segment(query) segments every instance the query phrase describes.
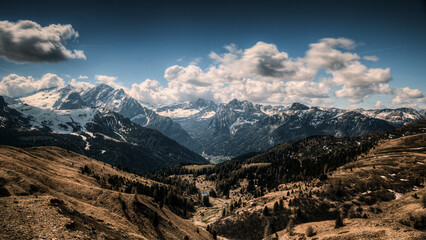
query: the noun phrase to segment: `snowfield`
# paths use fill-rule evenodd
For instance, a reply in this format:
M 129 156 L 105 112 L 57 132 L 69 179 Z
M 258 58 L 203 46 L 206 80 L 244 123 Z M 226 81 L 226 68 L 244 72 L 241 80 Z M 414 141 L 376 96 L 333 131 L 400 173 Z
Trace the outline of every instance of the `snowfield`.
M 34 106 L 27 105 L 28 104 L 18 103 L 10 106 L 15 109 L 21 113 L 26 117 L 30 118 L 30 122 L 34 128 L 42 128 L 45 126 L 49 127 L 53 132 L 62 133 L 70 133 L 74 132 L 79 131 L 86 131 L 86 123 L 91 122 L 98 111 L 98 110 L 91 108 L 80 109 L 66 110 L 62 110 L 44 109 Z M 80 128 L 79 130 L 76 129 Z

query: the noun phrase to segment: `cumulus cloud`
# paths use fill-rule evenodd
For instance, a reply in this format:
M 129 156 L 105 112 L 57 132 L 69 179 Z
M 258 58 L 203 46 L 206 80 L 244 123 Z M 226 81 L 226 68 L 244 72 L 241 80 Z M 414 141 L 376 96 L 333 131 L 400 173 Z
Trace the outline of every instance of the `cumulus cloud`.
M 391 94 L 392 91 L 386 83 L 392 80 L 390 72 L 390 68 L 369 68 L 359 61 L 360 57 L 355 53 L 342 51 L 355 49 L 356 45 L 352 40 L 344 38 L 330 39 L 332 38 L 325 38 L 316 43 L 310 44 L 310 48 L 307 52 L 305 59 L 310 67 L 317 71 L 321 69 L 325 70 L 332 77 L 326 78 L 322 82 L 342 87 L 335 92 L 336 97 L 345 99 L 352 103 L 360 103 L 371 96 L 377 94 Z
M 392 100 L 392 104 L 407 104 L 412 103 L 415 99 L 418 103 L 422 103 L 426 102 L 425 99 L 426 99 L 424 93 L 423 93 L 418 89 L 412 89 L 408 87 L 404 87 L 406 88 L 396 88 L 396 94 L 394 98 Z
M 95 75 L 95 79 L 99 81 L 101 83 L 109 84 L 110 83 L 114 83 L 117 79 L 118 78 L 113 76 L 99 75 Z
M 87 89 L 93 87 L 94 85 L 90 83 L 82 81 L 78 81 L 75 79 L 71 79 L 70 85 L 78 89 Z
M 363 100 L 373 95 L 380 94 L 392 94 L 392 89 L 390 88 L 388 84 L 370 84 L 370 85 L 348 86 L 344 86 L 340 89 L 335 92 L 336 97 L 343 98 L 347 99 L 350 103 L 359 103 L 363 102 Z
M 26 77 L 15 74 L 11 74 L 3 78 L 0 84 L 0 95 L 5 95 L 11 97 L 20 97 L 33 92 L 43 89 L 55 87 L 63 87 L 64 83 L 63 79 L 59 77 L 56 74 L 48 73 L 41 78 L 37 80 L 30 76 Z
M 88 76 L 81 75 L 77 78 L 80 79 L 88 79 Z
M 167 102 L 167 97 L 164 92 L 164 89 L 158 81 L 149 79 L 147 79 L 139 84 L 134 83 L 131 88 L 129 92 L 130 95 L 139 100 L 146 103 L 162 103 Z
M 229 45 L 225 47 L 228 52 L 222 55 L 212 52 L 209 56 L 219 64 L 215 67 L 209 69 L 211 73 L 224 80 L 237 80 L 250 77 L 262 81 L 290 81 L 295 80 L 301 81 L 312 80 L 315 75 L 315 71 L 308 67 L 306 63 L 303 59 L 290 59 L 287 52 L 279 51 L 276 45 L 263 42 L 258 42 L 253 46 L 244 50 L 239 49 L 234 45 Z
M 70 24 L 63 25 L 59 24 L 54 24 L 44 27 L 35 22 L 27 20 L 21 20 L 17 22 L 0 21 L 0 57 L 1 57 L 9 61 L 20 63 L 31 62 L 56 62 L 65 61 L 69 59 L 87 59 L 83 51 L 74 49 L 74 50 L 67 49 L 65 46 L 67 40 L 78 38 L 79 34 L 73 28 Z
M 98 80 L 99 83 L 103 83 L 109 85 L 114 88 L 119 89 L 123 89 L 127 91 L 128 89 L 121 84 L 121 83 L 116 81 L 118 78 L 114 76 L 100 75 L 95 75 L 95 79 Z
M 246 49 L 240 49 L 234 44 L 225 46 L 225 53 L 210 52 L 209 56 L 215 63 L 204 69 L 191 63 L 187 66 L 174 65 L 166 69 L 164 76 L 167 81 L 167 86 L 163 86 L 153 79 L 132 86 L 131 93 L 135 98 L 155 104 L 193 100 L 199 97 L 208 98 L 222 102 L 226 102 L 235 98 L 247 100 L 260 103 L 285 104 L 297 101 L 308 103 L 329 104 L 334 101 L 329 98 L 332 93 L 332 88 L 336 88 L 334 96 L 345 99 L 352 103 L 360 103 L 373 95 L 380 94 L 392 94 L 393 90 L 386 84 L 392 80 L 389 68 L 369 68 L 360 62 L 361 56 L 351 51 L 356 48 L 356 43 L 352 40 L 345 38 L 324 38 L 315 43 L 310 44 L 305 56 L 297 58 L 290 57 L 288 53 L 280 50 L 275 44 L 260 42 Z M 328 75 L 322 78 L 320 83 L 317 79 L 319 72 L 324 72 Z M 373 56 L 369 56 L 369 60 L 377 60 Z
M 347 65 L 349 63 L 360 58 L 357 54 L 348 52 L 342 52 L 340 49 L 350 50 L 355 48 L 355 42 L 349 39 L 343 38 L 331 39 L 333 38 L 323 38 L 319 42 L 310 44 L 310 48 L 307 52 L 304 60 L 308 63 L 310 68 L 316 70 L 321 69 L 325 69 L 331 71 L 339 70 L 345 68 Z

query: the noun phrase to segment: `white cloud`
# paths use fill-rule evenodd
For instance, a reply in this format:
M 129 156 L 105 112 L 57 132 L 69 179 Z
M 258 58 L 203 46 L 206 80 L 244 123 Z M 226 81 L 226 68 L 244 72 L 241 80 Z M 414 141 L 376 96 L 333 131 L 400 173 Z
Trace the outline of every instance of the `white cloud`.
M 102 83 L 108 84 L 109 83 L 114 83 L 117 79 L 118 78 L 113 76 L 99 75 L 95 75 L 95 79 Z
M 320 69 L 324 69 L 332 71 L 342 69 L 349 63 L 355 60 L 359 60 L 359 56 L 356 53 L 344 52 L 338 49 L 345 49 L 349 50 L 354 48 L 355 44 L 352 40 L 344 38 L 339 38 L 335 39 L 329 38 L 325 38 L 316 43 L 309 44 L 310 48 L 307 52 L 304 60 L 308 63 L 310 68 L 316 70 Z
M 71 79 L 70 85 L 78 89 L 87 89 L 93 87 L 94 85 L 90 83 L 81 81 L 76 81 L 76 79 Z
M 379 60 L 379 58 L 378 57 L 373 55 L 374 56 L 364 56 L 363 58 L 364 60 L 373 61 L 375 62 Z
M 415 100 L 419 103 L 424 103 L 426 98 L 424 94 L 418 89 L 412 89 L 408 87 L 404 87 L 406 88 L 396 88 L 396 94 L 394 98 L 392 100 L 392 104 L 407 104 L 411 103 Z
M 0 95 L 5 95 L 11 97 L 20 97 L 33 92 L 43 89 L 55 87 L 63 87 L 64 83 L 63 79 L 59 77 L 56 74 L 48 73 L 41 78 L 37 80 L 30 76 L 26 77 L 17 75 L 15 74 L 11 74 L 3 78 L 0 84 Z
M 100 75 L 95 75 L 95 79 L 99 81 L 99 83 L 103 83 L 109 85 L 114 88 L 118 89 L 122 89 L 127 91 L 128 89 L 121 84 L 120 82 L 116 82 L 116 81 L 118 78 L 114 76 Z
M 54 24 L 44 27 L 35 22 L 27 20 L 21 20 L 17 22 L 0 21 L 0 57 L 1 57 L 9 61 L 21 63 L 30 62 L 56 62 L 65 61 L 69 59 L 87 59 L 83 51 L 74 49 L 74 50 L 67 49 L 64 45 L 67 40 L 78 38 L 79 34 L 73 28 L 70 24 L 63 25 L 59 24 Z
M 359 103 L 375 94 L 393 94 L 392 90 L 387 83 L 392 80 L 389 68 L 369 68 L 360 62 L 360 55 L 349 51 L 356 48 L 356 43 L 350 39 L 342 38 L 324 38 L 317 42 L 310 44 L 305 56 L 300 58 L 291 58 L 286 52 L 282 51 L 274 44 L 259 42 L 247 49 L 240 49 L 234 44 L 225 46 L 226 52 L 222 54 L 211 52 L 208 56 L 215 62 L 205 70 L 194 64 L 186 66 L 175 65 L 166 69 L 164 76 L 168 82 L 167 86 L 162 86 L 155 80 L 132 85 L 131 93 L 135 98 L 155 104 L 193 100 L 199 97 L 208 98 L 222 102 L 226 102 L 235 98 L 261 103 L 284 104 L 291 103 L 291 101 L 312 102 L 324 104 L 334 102 L 329 97 L 332 92 L 331 87 L 336 87 L 335 97 L 347 99 L 350 103 Z M 324 71 L 328 76 L 322 78 L 321 82 L 315 81 L 319 71 Z
M 88 79 L 88 76 L 80 75 L 79 75 L 78 79 Z
M 340 98 L 344 98 L 346 99 L 351 103 L 359 103 L 363 102 L 363 100 L 372 96 L 372 95 L 383 94 L 392 94 L 392 90 L 389 86 L 388 84 L 368 84 L 370 85 L 348 86 L 344 86 L 340 89 L 335 92 L 336 97 Z
M 141 84 L 133 84 L 129 92 L 130 95 L 135 98 L 143 102 L 148 103 L 163 103 L 167 102 L 167 97 L 165 93 L 164 94 L 164 89 L 160 84 L 158 81 L 154 80 L 146 79 L 145 81 L 140 83 Z
M 334 39 L 326 38 L 317 43 L 311 44 L 305 58 L 309 65 L 313 69 L 324 69 L 331 77 L 323 79 L 323 82 L 337 86 L 343 86 L 335 92 L 335 96 L 339 98 L 343 98 L 347 100 L 351 103 L 360 103 L 371 96 L 377 94 L 391 94 L 392 91 L 386 83 L 392 80 L 390 72 L 390 68 L 368 68 L 359 61 L 360 57 L 356 53 L 344 52 L 337 48 L 350 50 L 355 48 L 356 44 L 351 40 L 343 38 Z
M 344 38 L 325 38 L 316 43 L 310 44 L 305 56 L 300 58 L 292 58 L 285 52 L 279 50 L 276 45 L 263 42 L 259 42 L 247 49 L 240 49 L 234 44 L 225 46 L 226 52 L 222 54 L 211 52 L 208 56 L 215 62 L 205 70 L 194 64 L 186 66 L 173 65 L 165 70 L 164 77 L 167 81 L 167 86 L 162 86 L 159 81 L 148 79 L 138 84 L 134 83 L 128 91 L 133 97 L 144 102 L 155 105 L 192 100 L 199 98 L 211 99 L 220 102 L 227 102 L 235 98 L 259 103 L 280 104 L 288 104 L 296 101 L 309 104 L 324 105 L 334 104 L 334 100 L 330 99 L 330 95 L 348 100 L 351 104 L 357 104 L 374 95 L 384 94 L 388 95 L 399 94 L 392 102 L 397 103 L 403 103 L 408 102 L 407 91 L 392 89 L 388 84 L 392 79 L 389 68 L 369 68 L 360 62 L 359 54 L 348 52 L 357 46 L 352 40 Z M 95 78 L 99 81 L 117 88 L 124 88 L 116 82 L 117 78 L 98 74 Z M 327 74 L 319 83 L 316 79 L 320 71 Z M 424 98 L 417 97 L 415 101 L 422 103 Z M 372 61 L 377 60 L 374 56 L 366 56 Z
M 376 101 L 375 107 L 378 108 L 382 108 L 383 106 L 381 101 Z

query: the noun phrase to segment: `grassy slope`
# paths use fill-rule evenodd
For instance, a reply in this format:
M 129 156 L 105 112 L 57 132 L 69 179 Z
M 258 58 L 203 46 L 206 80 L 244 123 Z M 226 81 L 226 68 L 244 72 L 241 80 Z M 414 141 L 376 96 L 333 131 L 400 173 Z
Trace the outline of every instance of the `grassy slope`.
M 361 208 L 368 209 L 370 206 L 358 200 L 361 195 L 369 195 L 365 192 L 375 189 L 389 189 L 395 192 L 395 199 L 390 201 L 380 201 L 371 205 L 372 207 L 382 209 L 381 213 L 364 212 L 368 215 L 368 219 L 360 218 L 344 219 L 345 227 L 334 229 L 335 220 L 331 220 L 301 224 L 295 227 L 295 236 L 289 236 L 285 230 L 278 232 L 279 239 L 294 239 L 302 236 L 308 226 L 313 226 L 317 233 L 313 238 L 322 239 L 424 239 L 425 233 L 410 226 L 405 225 L 400 223 L 412 216 L 426 216 L 426 209 L 421 207 L 421 199 L 417 199 L 411 196 L 415 193 L 420 197 L 426 193 L 426 188 L 417 185 L 416 179 L 421 179 L 420 184 L 424 184 L 424 179 L 426 159 L 426 133 L 396 139 L 383 141 L 375 148 L 355 162 L 347 164 L 333 172 L 327 183 L 341 182 L 348 194 L 352 195 L 350 203 L 359 204 Z M 326 190 L 328 185 L 320 186 L 320 190 Z
M 281 184 L 276 191 L 272 191 L 261 197 L 252 199 L 232 194 L 231 199 L 237 199 L 242 198 L 246 205 L 236 210 L 228 217 L 212 216 L 213 212 L 203 209 L 205 222 L 212 223 L 217 232 L 233 239 L 247 239 L 253 235 L 257 236 L 251 239 L 259 239 L 263 234 L 263 230 L 268 218 L 273 222 L 280 239 L 303 239 L 307 226 L 313 226 L 317 234 L 312 238 L 325 239 L 424 239 L 426 236 L 423 231 L 413 227 L 413 219 L 426 218 L 426 209 L 421 207 L 421 196 L 426 193 L 424 178 L 426 171 L 426 133 L 394 139 L 381 140 L 377 146 L 366 154 L 359 156 L 357 160 L 349 163 L 328 174 L 328 179 L 324 181 L 315 180 L 311 181 Z M 289 236 L 284 229 L 289 218 L 294 217 L 297 209 L 301 210 L 304 220 L 300 217 L 296 220 L 295 235 Z M 346 217 L 345 227 L 334 229 L 336 211 L 342 211 Z M 274 204 L 284 197 L 285 210 L 278 213 L 272 211 Z M 362 207 L 362 214 L 358 217 L 348 219 L 348 213 L 351 208 L 355 210 Z M 271 213 L 269 217 L 262 216 L 262 211 L 265 206 L 269 208 Z M 213 201 L 213 208 L 219 208 L 218 212 L 221 213 L 222 203 L 217 204 Z M 319 211 L 321 203 L 325 203 L 330 207 Z M 336 196 L 337 185 L 341 188 L 342 196 Z M 287 219 L 280 222 L 275 220 L 277 215 L 283 215 L 282 219 Z M 257 213 L 257 218 L 250 219 L 251 213 Z M 194 222 L 201 220 L 196 214 Z M 411 197 L 415 192 L 419 198 Z M 368 219 L 359 217 L 366 214 Z M 310 191 L 312 196 L 307 196 Z M 298 204 L 298 199 L 303 199 Z M 293 205 L 289 205 L 291 199 Z M 382 212 L 376 210 L 380 208 Z
M 94 178 L 81 173 L 81 168 L 86 165 L 100 176 L 116 175 L 148 184 L 153 182 L 116 169 L 111 166 L 57 147 L 18 148 L 5 146 L 0 146 L 0 239 L 56 238 L 63 239 L 164 239 L 183 239 L 186 235 L 191 239 L 208 239 L 212 236 L 201 228 L 196 233 L 197 227 L 188 221 L 177 216 L 165 207 L 161 208 L 149 197 L 143 195 L 127 194 L 112 190 L 102 188 Z M 155 213 L 159 215 L 159 222 L 158 227 L 154 227 L 150 217 Z

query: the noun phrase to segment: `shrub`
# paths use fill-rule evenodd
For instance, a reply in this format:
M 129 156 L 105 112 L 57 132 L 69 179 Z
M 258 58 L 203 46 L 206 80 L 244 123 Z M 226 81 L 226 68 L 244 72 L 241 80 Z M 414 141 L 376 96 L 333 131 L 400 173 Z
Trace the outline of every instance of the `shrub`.
M 202 198 L 203 202 L 203 205 L 206 207 L 210 207 L 211 205 L 209 200 L 209 196 L 203 196 L 203 200 Z
M 305 233 L 307 237 L 310 237 L 315 235 L 316 234 L 312 226 L 308 226 L 306 229 Z
M 328 178 L 326 174 L 321 174 L 319 178 L 320 181 L 324 181 L 328 179 L 326 178 Z

